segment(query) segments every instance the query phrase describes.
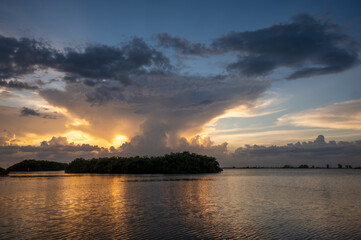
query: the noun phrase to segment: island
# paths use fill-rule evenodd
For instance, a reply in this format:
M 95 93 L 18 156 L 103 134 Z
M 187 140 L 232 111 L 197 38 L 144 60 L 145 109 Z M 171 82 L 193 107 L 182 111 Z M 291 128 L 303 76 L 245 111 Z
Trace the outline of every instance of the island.
M 162 156 L 154 157 L 141 157 L 137 156 L 135 157 L 117 157 L 95 158 L 88 160 L 82 158 L 78 158 L 68 164 L 64 171 L 67 173 L 99 173 L 112 174 L 116 173 L 121 174 L 121 173 L 142 174 L 173 174 L 180 173 L 178 174 L 191 173 L 218 173 L 222 171 L 217 160 L 213 157 L 186 152 L 180 153 L 173 153 Z
M 24 160 L 21 162 L 13 165 L 9 167 L 6 171 L 9 172 L 22 172 L 27 171 L 25 172 L 32 171 L 58 171 L 65 170 L 67 163 L 63 163 L 51 161 L 41 160 L 36 160 L 33 159 L 29 160 Z
M 5 176 L 7 176 L 7 171 L 3 168 L 0 167 L 0 177 Z

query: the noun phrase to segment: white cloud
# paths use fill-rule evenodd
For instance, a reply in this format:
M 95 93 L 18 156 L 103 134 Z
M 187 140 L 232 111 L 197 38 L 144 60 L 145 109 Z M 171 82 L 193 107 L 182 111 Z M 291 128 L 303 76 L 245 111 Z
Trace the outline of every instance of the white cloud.
M 278 119 L 278 125 L 289 125 L 305 127 L 329 128 L 332 129 L 346 129 L 361 130 L 361 99 L 357 99 L 359 100 L 355 100 L 337 103 L 322 108 L 312 109 L 296 113 L 284 115 Z

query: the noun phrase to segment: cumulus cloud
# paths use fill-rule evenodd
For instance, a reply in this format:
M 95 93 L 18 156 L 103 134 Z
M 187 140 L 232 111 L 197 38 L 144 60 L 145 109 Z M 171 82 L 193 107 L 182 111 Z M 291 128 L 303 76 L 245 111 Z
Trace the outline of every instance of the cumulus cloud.
M 5 130 L 0 137 L 0 166 L 6 167 L 25 159 L 43 159 L 64 162 L 69 162 L 79 157 L 86 158 L 94 158 L 112 156 L 134 156 L 138 155 L 142 156 L 148 154 L 143 154 L 138 147 L 132 148 L 134 147 L 133 143 L 128 143 L 124 144 L 118 148 L 112 147 L 106 148 L 97 146 L 97 145 L 69 143 L 67 138 L 59 136 L 57 137 L 53 136 L 50 140 L 41 142 L 40 146 L 32 146 L 34 145 L 22 146 L 16 144 L 15 137 Z M 166 147 L 164 153 L 156 152 L 156 155 L 160 155 L 172 152 L 191 151 L 197 153 L 211 155 L 217 157 L 224 157 L 227 151 L 227 144 L 216 145 L 208 138 L 202 138 L 198 136 L 188 142 L 186 139 L 180 139 L 181 143 L 177 148 Z
M 130 74 L 137 74 L 146 72 L 146 67 L 154 67 L 154 70 L 165 70 L 170 67 L 168 59 L 162 55 L 162 53 L 150 47 L 140 38 L 135 38 L 125 44 L 121 48 L 115 47 L 111 47 L 104 45 L 92 45 L 88 46 L 82 51 L 78 51 L 74 49 L 66 49 L 65 54 L 58 56 L 55 68 L 60 71 L 70 74 L 72 78 L 89 78 L 97 81 L 105 79 L 118 81 L 124 84 L 129 84 L 131 80 L 130 78 Z M 88 79 L 87 84 L 91 83 L 92 81 Z M 91 85 L 95 85 L 94 81 Z
M 68 48 L 63 51 L 58 51 L 47 44 L 43 42 L 32 39 L 24 38 L 18 39 L 7 37 L 0 35 L 0 85 L 11 88 L 19 88 L 32 89 L 36 88 L 18 81 L 4 81 L 4 80 L 32 73 L 39 69 L 44 69 L 51 68 L 69 75 L 68 79 L 86 78 L 96 81 L 101 81 L 105 79 L 116 80 L 124 84 L 129 84 L 130 80 L 130 74 L 134 74 L 147 72 L 150 67 L 155 71 L 165 70 L 170 67 L 168 59 L 162 55 L 162 53 L 150 47 L 140 38 L 134 38 L 120 47 L 112 47 L 104 45 L 95 44 L 86 46 L 83 50 Z
M 69 84 L 64 91 L 52 89 L 41 90 L 40 95 L 54 106 L 66 108 L 72 115 L 85 119 L 89 122 L 89 126 L 80 126 L 82 131 L 88 132 L 97 137 L 110 140 L 118 133 L 128 136 L 135 145 L 149 148 L 149 153 L 158 150 L 163 152 L 162 148 L 168 145 L 174 146 L 178 137 L 195 135 L 202 130 L 203 125 L 216 116 L 223 114 L 225 110 L 240 105 L 252 104 L 256 99 L 268 89 L 270 85 L 267 81 L 253 81 L 232 76 L 222 79 L 207 77 L 188 77 L 172 74 L 153 75 L 134 76 L 132 80 L 135 86 L 129 86 L 115 90 L 111 88 L 112 83 L 103 83 L 98 86 L 102 89 L 87 86 L 81 83 Z M 94 101 L 107 103 L 93 105 Z M 88 103 L 90 97 L 93 103 Z
M 336 167 L 340 164 L 345 165 L 351 165 L 354 167 L 361 167 L 359 157 L 361 154 L 361 140 L 352 142 L 338 141 L 326 141 L 324 135 L 320 135 L 313 141 L 292 143 L 282 146 L 278 146 L 246 145 L 231 152 L 227 149 L 227 143 L 219 144 L 214 144 L 209 137 L 203 137 L 197 136 L 188 141 L 184 138 L 179 138 L 177 147 L 164 146 L 162 145 L 164 152 L 154 152 L 156 156 L 171 152 L 191 151 L 200 154 L 215 156 L 223 167 L 237 166 L 238 167 L 282 167 L 286 165 L 297 167 L 304 164 L 317 167 L 326 167 L 327 163 L 330 167 Z M 125 156 L 148 155 L 141 151 L 145 148 L 134 145 L 135 141 L 124 144 L 118 148 L 112 147 L 106 148 L 88 144 L 79 144 L 69 143 L 66 137 L 53 137 L 47 141 L 43 141 L 40 146 L 21 146 L 16 143 L 15 137 L 6 131 L 3 131 L 0 140 L 0 166 L 7 167 L 24 159 L 44 159 L 63 162 L 69 162 L 78 157 L 89 158 L 94 158 L 110 156 Z
M 18 39 L 7 37 L 0 35 L 0 80 L 7 79 L 30 73 L 36 70 L 37 67 L 53 65 L 56 57 L 53 50 L 49 48 L 47 44 L 33 39 L 25 38 Z
M 40 146 L 32 146 L 34 145 L 23 146 L 15 144 L 4 144 L 0 145 L 0 164 L 5 167 L 26 159 L 43 159 L 55 161 L 65 162 L 69 162 L 73 160 L 78 157 L 90 158 L 94 157 L 115 155 L 106 148 L 98 147 L 97 145 L 81 144 L 68 143 L 66 137 L 54 137 L 48 141 L 43 141 Z
M 321 108 L 313 109 L 308 110 L 297 113 L 289 114 L 283 116 L 278 119 L 278 125 L 290 125 L 306 127 L 317 127 L 321 128 L 342 129 L 348 129 L 361 130 L 361 99 L 357 100 L 348 101 L 344 102 L 336 103 L 332 105 Z
M 175 49 L 177 53 L 212 57 L 215 54 L 234 52 L 239 54 L 238 61 L 228 66 L 229 72 L 222 77 L 212 76 L 195 76 L 185 75 L 173 69 L 167 56 L 138 37 L 117 46 L 110 46 L 99 44 L 90 44 L 81 49 L 69 48 L 58 50 L 44 42 L 26 38 L 16 39 L 0 35 L 0 86 L 7 88 L 33 90 L 51 106 L 63 109 L 69 116 L 83 120 L 84 124 L 69 125 L 68 119 L 54 117 L 41 109 L 25 107 L 21 109 L 13 107 L 0 106 L 0 124 L 24 139 L 27 134 L 43 135 L 48 134 L 59 136 L 70 130 L 78 130 L 88 134 L 95 138 L 110 142 L 119 135 L 126 135 L 130 141 L 119 148 L 98 150 L 93 146 L 83 147 L 93 151 L 116 151 L 126 155 L 157 155 L 176 150 L 190 150 L 202 153 L 207 151 L 228 159 L 227 144 L 215 145 L 209 140 L 186 140 L 199 133 L 205 124 L 218 116 L 225 114 L 227 110 L 253 106 L 256 102 L 271 86 L 269 80 L 256 80 L 251 77 L 270 74 L 274 70 L 281 67 L 289 67 L 293 73 L 286 78 L 292 79 L 330 73 L 340 72 L 350 68 L 358 62 L 359 45 L 350 37 L 340 31 L 340 26 L 329 21 L 320 20 L 307 15 L 299 15 L 287 23 L 272 26 L 261 30 L 242 32 L 233 32 L 214 40 L 210 46 L 200 43 L 192 43 L 182 37 L 170 35 L 166 33 L 157 35 L 160 46 Z M 7 146 L 3 151 L 8 152 L 13 148 L 15 152 L 23 153 L 39 152 L 43 154 L 60 149 L 57 153 L 77 152 L 78 147 L 70 144 L 64 139 L 55 138 L 42 143 L 40 147 Z M 42 81 L 33 81 L 37 86 L 28 83 L 26 77 L 20 81 L 16 79 L 34 73 L 40 69 L 52 69 L 61 74 L 61 87 L 57 88 Z M 286 115 L 283 121 L 295 121 Z M 55 154 L 49 157 L 56 158 Z
M 233 32 L 214 41 L 212 46 L 218 49 L 229 51 L 236 51 L 244 54 L 239 57 L 239 61 L 228 66 L 231 69 L 236 69 L 247 75 L 251 76 L 264 75 L 279 67 L 288 67 L 294 70 L 287 78 L 289 80 L 317 75 L 341 72 L 352 67 L 359 61 L 358 56 L 358 52 L 361 46 L 356 41 L 347 35 L 341 32 L 341 26 L 331 22 L 317 19 L 307 14 L 303 14 L 294 17 L 290 23 L 275 25 L 267 28 L 254 31 L 238 32 Z
M 361 164 L 359 158 L 361 154 L 361 140 L 353 142 L 348 142 L 342 141 L 338 142 L 332 141 L 326 142 L 323 135 L 319 135 L 314 141 L 291 143 L 284 146 L 263 146 L 255 145 L 251 146 L 249 145 L 236 149 L 233 154 L 234 164 L 244 166 L 273 166 L 280 167 L 284 165 L 291 165 L 297 167 L 302 164 L 307 164 L 311 167 L 312 165 L 320 167 L 326 167 L 326 164 L 331 164 L 331 167 L 337 167 L 337 164 L 349 164 L 360 167 Z
M 236 70 L 247 76 L 253 77 L 267 75 L 277 68 L 286 67 L 290 69 L 292 73 L 284 78 L 289 80 L 333 73 L 338 73 L 346 70 L 354 66 L 359 62 L 358 53 L 360 49 L 360 44 L 351 37 L 341 31 L 341 26 L 328 20 L 318 19 L 307 14 L 302 14 L 296 16 L 289 22 L 254 31 L 234 32 L 229 33 L 222 37 L 213 40 L 210 46 L 200 43 L 190 43 L 187 39 L 177 36 L 170 36 L 168 33 L 158 34 L 157 38 L 161 46 L 168 48 L 172 48 L 176 51 L 182 54 L 195 55 L 220 54 L 228 52 L 234 52 L 239 54 L 239 60 L 228 65 L 229 70 Z

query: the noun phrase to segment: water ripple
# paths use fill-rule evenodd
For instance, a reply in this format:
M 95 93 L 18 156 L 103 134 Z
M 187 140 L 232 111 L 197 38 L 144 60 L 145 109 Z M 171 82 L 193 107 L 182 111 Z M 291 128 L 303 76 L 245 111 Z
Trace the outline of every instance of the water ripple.
M 62 173 L 52 173 L 16 174 L 0 180 L 0 239 L 316 239 L 361 239 L 361 222 L 358 218 L 361 214 L 361 172 L 330 171 L 244 170 L 226 170 L 220 174 L 188 175 L 69 175 Z

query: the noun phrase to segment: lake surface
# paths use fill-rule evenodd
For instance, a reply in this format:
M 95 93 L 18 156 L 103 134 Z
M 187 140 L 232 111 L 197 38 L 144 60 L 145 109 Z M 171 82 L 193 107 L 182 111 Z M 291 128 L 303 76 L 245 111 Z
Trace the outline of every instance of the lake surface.
M 230 169 L 218 174 L 184 175 L 94 175 L 66 174 L 62 172 L 52 172 L 24 174 L 12 174 L 11 177 L 0 178 L 0 239 L 183 239 L 339 239 L 361 239 L 361 170 L 346 169 L 342 170 L 326 169 Z

